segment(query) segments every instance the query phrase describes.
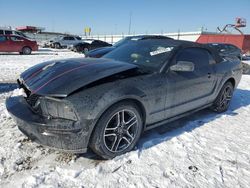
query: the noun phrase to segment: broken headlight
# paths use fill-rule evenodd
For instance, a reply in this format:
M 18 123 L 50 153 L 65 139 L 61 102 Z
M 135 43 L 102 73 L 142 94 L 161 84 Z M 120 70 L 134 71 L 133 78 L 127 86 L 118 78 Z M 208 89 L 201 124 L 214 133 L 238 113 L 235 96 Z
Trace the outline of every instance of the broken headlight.
M 72 106 L 69 102 L 62 100 L 50 97 L 40 97 L 39 100 L 40 106 L 43 116 L 47 116 L 49 118 L 58 118 L 67 119 L 75 121 L 77 121 L 77 116 Z

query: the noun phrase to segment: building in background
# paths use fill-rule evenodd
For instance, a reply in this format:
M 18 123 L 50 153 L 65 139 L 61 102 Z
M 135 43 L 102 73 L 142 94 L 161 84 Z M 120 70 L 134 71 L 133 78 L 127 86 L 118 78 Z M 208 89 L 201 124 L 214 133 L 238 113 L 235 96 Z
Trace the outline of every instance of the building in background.
M 28 26 L 20 26 L 15 28 L 17 29 L 15 30 L 23 32 L 26 36 L 35 40 L 40 44 L 43 43 L 43 42 L 59 36 L 64 36 L 69 35 L 68 33 L 52 32 L 47 32 L 44 27 Z
M 186 32 L 164 33 L 155 33 L 151 35 L 161 35 L 165 36 L 170 37 L 177 40 L 184 40 L 202 43 L 228 43 L 233 44 L 240 48 L 244 53 L 250 53 L 250 35 L 246 34 L 234 34 L 218 32 L 197 31 L 195 32 Z M 52 32 L 48 32 L 44 30 L 46 29 L 42 27 L 28 26 L 20 26 L 22 27 L 17 27 L 16 30 L 21 31 L 26 35 L 31 38 L 36 40 L 38 43 L 42 44 L 43 42 L 59 36 L 69 35 L 68 33 Z M 85 29 L 85 34 L 81 36 L 84 39 L 96 39 L 104 41 L 113 44 L 118 41 L 128 36 L 140 35 L 141 34 L 127 35 L 123 34 L 119 35 L 91 35 L 91 29 L 89 28 Z M 141 35 L 146 35 L 142 33 Z

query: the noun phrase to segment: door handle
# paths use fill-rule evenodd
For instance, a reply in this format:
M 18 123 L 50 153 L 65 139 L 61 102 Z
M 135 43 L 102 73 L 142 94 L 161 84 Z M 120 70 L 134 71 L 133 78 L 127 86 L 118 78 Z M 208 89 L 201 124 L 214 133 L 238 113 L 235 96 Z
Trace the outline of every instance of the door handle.
M 208 78 L 211 78 L 211 73 L 208 73 Z

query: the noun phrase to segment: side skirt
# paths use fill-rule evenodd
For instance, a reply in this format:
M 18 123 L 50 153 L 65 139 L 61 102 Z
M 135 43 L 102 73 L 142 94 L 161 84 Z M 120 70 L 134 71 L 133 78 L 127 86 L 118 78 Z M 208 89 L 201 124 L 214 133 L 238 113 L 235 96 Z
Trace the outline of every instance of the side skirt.
M 210 103 L 206 105 L 196 109 L 192 110 L 176 116 L 170 118 L 156 123 L 147 125 L 146 126 L 144 130 L 145 131 L 149 130 L 156 127 L 163 125 L 176 120 L 187 116 L 194 113 L 206 108 L 210 107 L 214 104 L 212 103 Z

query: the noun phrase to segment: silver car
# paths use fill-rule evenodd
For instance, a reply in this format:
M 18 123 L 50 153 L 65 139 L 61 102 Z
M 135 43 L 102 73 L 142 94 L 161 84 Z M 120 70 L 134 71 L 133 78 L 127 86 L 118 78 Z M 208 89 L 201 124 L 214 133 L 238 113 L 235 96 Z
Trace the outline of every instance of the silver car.
M 60 36 L 56 38 L 52 41 L 51 46 L 52 47 L 59 49 L 61 48 L 68 47 L 68 46 L 76 44 L 82 41 L 81 37 L 77 36 Z

